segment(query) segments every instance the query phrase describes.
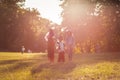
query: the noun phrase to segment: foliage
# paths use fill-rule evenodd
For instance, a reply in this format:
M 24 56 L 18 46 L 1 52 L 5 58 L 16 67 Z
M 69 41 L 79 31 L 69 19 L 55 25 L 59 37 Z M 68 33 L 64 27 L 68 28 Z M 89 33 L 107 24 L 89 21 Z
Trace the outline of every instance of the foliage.
M 0 50 L 5 51 L 19 51 L 21 50 L 21 46 L 25 46 L 27 52 L 27 49 L 31 49 L 33 51 L 43 51 L 45 50 L 45 46 L 42 45 L 44 45 L 43 34 L 45 33 L 44 31 L 46 30 L 46 26 L 49 22 L 49 21 L 38 16 L 40 15 L 38 11 L 35 9 L 25 9 L 20 5 L 23 4 L 24 4 L 24 0 L 1 0 L 0 5 L 0 14 L 1 12 L 0 18 L 1 16 L 0 21 L 0 45 L 1 43 L 0 48 Z M 40 41 L 37 40 L 39 39 Z M 39 47 L 42 46 L 44 47 Z M 41 35 L 42 33 L 42 37 Z
M 63 8 L 63 11 L 61 15 L 63 17 L 63 21 L 61 25 L 59 26 L 67 27 L 73 31 L 75 38 L 76 43 L 80 44 L 80 51 L 78 49 L 78 52 L 83 52 L 83 53 L 90 52 L 95 53 L 93 52 L 120 51 L 120 26 L 120 1 L 118 0 L 64 0 L 63 4 L 59 5 Z M 48 28 L 50 21 L 46 19 L 40 17 L 40 13 L 35 9 L 23 8 L 23 7 L 25 0 L 0 0 L 0 14 L 1 12 L 0 19 L 0 51 L 21 51 L 21 46 L 25 45 L 26 51 L 29 49 L 33 51 L 34 52 L 40 52 L 40 51 L 44 52 L 46 48 L 45 39 L 44 41 L 44 36 Z M 58 34 L 57 30 L 56 28 L 56 34 Z
M 62 25 L 66 27 L 69 27 L 73 32 L 75 36 L 76 42 L 80 44 L 81 46 L 85 44 L 87 45 L 89 40 L 90 44 L 94 45 L 95 47 L 99 44 L 101 48 L 100 51 L 119 51 L 120 45 L 119 47 L 120 41 L 120 32 L 119 34 L 120 28 L 119 29 L 120 23 L 119 24 L 120 11 L 120 1 L 118 0 L 65 0 L 63 4 L 60 6 L 62 6 L 64 10 L 62 14 L 63 18 L 63 22 Z

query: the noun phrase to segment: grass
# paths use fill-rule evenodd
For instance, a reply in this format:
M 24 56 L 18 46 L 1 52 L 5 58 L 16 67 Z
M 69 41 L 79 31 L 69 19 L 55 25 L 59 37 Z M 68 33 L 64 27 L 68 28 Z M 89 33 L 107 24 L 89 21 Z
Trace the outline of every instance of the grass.
M 47 55 L 43 53 L 44 54 L 32 53 L 34 54 L 28 53 L 26 53 L 22 55 L 21 53 L 7 52 L 0 52 L 0 80 L 120 80 L 120 54 L 118 53 L 111 53 L 87 54 L 74 54 L 72 62 L 69 62 L 66 54 L 66 62 L 64 63 L 57 63 L 57 53 L 55 56 L 55 63 L 52 65 L 50 65 L 47 59 Z

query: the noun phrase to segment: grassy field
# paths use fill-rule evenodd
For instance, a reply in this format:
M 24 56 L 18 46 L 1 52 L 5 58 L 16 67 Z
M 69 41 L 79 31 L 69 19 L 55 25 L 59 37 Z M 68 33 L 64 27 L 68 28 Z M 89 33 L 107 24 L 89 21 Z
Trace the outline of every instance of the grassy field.
M 104 53 L 94 54 L 74 54 L 72 62 L 69 62 L 66 54 L 66 62 L 64 63 L 58 63 L 57 60 L 57 53 L 56 56 L 55 63 L 52 65 L 50 65 L 47 59 L 47 55 L 44 53 L 27 53 L 23 54 L 23 55 L 19 53 L 6 52 L 0 52 L 0 80 L 120 80 L 120 53 Z

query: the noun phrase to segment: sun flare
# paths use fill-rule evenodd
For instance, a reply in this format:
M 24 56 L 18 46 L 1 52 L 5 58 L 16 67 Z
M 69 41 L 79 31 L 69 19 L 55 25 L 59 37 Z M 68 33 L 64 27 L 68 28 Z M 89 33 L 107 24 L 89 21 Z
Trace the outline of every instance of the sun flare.
M 61 1 L 59 0 L 26 0 L 25 5 L 25 7 L 35 8 L 40 12 L 40 16 L 44 18 L 46 18 L 55 23 L 60 24 L 61 24 L 62 20 L 61 13 L 63 9 L 59 6 L 61 3 Z

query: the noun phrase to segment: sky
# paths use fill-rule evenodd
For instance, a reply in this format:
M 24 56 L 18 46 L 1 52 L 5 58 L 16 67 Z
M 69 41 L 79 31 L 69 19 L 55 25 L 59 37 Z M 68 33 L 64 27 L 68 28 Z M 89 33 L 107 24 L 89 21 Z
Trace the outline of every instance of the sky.
M 51 21 L 60 25 L 62 21 L 61 13 L 63 9 L 59 6 L 61 3 L 61 1 L 59 0 L 26 0 L 25 5 L 26 8 L 30 7 L 31 8 L 35 8 L 40 12 L 40 16 L 44 18 L 49 19 Z

